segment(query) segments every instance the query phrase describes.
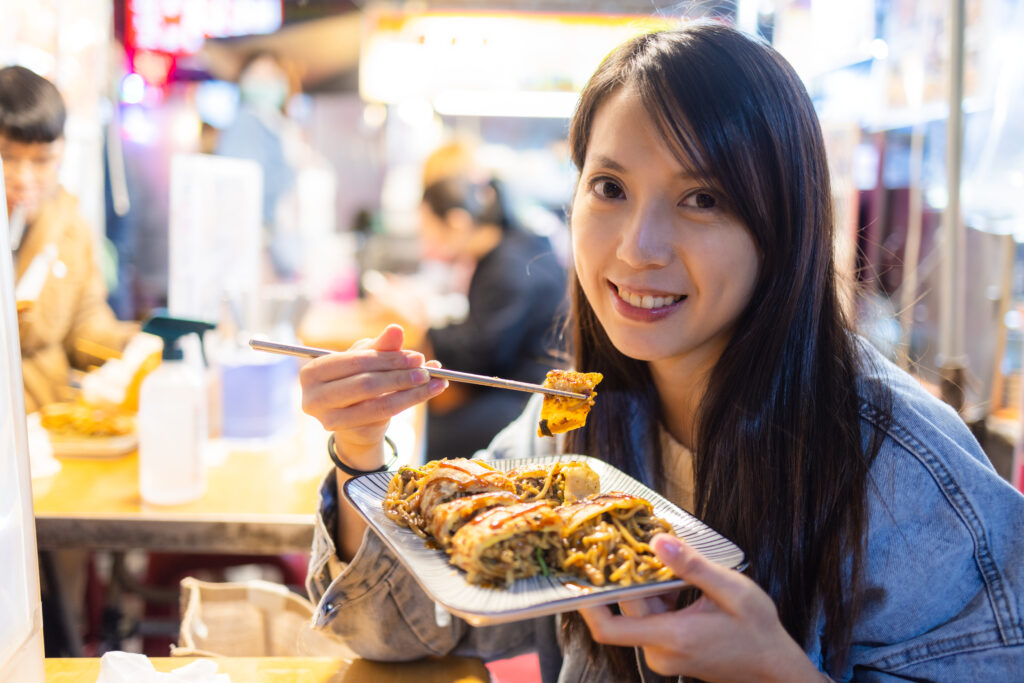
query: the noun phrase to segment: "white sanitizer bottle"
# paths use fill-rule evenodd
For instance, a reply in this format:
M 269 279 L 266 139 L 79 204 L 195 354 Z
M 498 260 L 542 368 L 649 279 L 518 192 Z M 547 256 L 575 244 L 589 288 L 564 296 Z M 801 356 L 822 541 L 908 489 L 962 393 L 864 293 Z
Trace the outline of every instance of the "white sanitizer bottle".
M 206 482 L 203 452 L 207 438 L 206 427 L 206 385 L 203 375 L 184 360 L 178 339 L 183 335 L 195 332 L 200 334 L 213 326 L 208 323 L 158 315 L 148 320 L 142 329 L 165 339 L 161 365 L 144 379 L 140 388 L 138 420 L 139 449 L 139 487 L 143 502 L 160 505 L 177 505 L 192 501 L 204 495 Z

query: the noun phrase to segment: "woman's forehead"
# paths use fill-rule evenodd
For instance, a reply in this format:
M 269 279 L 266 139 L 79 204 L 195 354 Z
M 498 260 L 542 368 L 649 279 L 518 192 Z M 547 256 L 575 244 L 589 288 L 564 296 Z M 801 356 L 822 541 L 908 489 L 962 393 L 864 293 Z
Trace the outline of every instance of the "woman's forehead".
M 673 129 L 686 131 L 681 125 L 672 126 L 665 122 L 659 112 L 653 112 L 649 104 L 634 88 L 623 87 L 609 94 L 595 109 L 586 150 L 585 165 L 606 167 L 615 170 L 626 170 L 622 167 L 630 157 L 636 162 L 642 162 L 637 153 L 639 147 L 657 155 L 658 159 L 674 170 L 674 174 L 689 176 L 698 175 L 698 166 L 684 148 Z

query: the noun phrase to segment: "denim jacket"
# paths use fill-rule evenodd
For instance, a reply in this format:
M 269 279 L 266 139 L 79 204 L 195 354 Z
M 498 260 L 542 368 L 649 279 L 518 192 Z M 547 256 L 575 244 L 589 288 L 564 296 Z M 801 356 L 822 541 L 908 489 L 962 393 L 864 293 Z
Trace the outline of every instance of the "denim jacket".
M 851 660 L 843 671 L 828 670 L 821 648 L 824 614 L 805 649 L 812 662 L 834 680 L 882 681 L 887 680 L 1009 681 L 1024 676 L 1024 497 L 996 473 L 985 455 L 956 412 L 924 391 L 914 379 L 863 345 L 864 369 L 859 385 L 862 426 L 866 434 L 884 428 L 882 446 L 872 466 L 867 498 L 868 520 L 862 611 L 854 628 Z M 605 681 L 608 675 L 572 649 L 558 654 L 551 619 L 474 629 L 455 617 L 446 620 L 374 533 L 368 531 L 355 558 L 346 566 L 337 559 L 333 542 L 338 505 L 332 471 L 323 482 L 307 587 L 316 607 L 314 626 L 333 632 L 365 659 L 397 661 L 450 653 L 493 658 L 536 645 L 543 664 L 553 651 L 558 682 Z M 556 452 L 556 442 L 535 437 L 541 399 L 535 397 L 521 416 L 494 439 L 486 457 L 519 458 Z M 880 407 L 868 399 L 871 383 L 884 383 L 892 397 L 892 419 L 883 424 Z M 653 678 L 638 655 L 638 670 L 645 681 Z

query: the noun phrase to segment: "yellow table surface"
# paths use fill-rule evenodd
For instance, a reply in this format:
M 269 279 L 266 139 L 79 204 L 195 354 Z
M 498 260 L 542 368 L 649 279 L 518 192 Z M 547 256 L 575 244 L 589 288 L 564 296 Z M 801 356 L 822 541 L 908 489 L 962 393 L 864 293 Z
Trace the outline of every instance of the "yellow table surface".
M 490 680 L 487 670 L 480 660 L 457 657 L 436 658 L 407 663 L 379 663 L 362 660 L 350 660 L 329 658 L 283 657 L 257 657 L 253 658 L 216 658 L 219 673 L 228 673 L 233 683 L 362 683 L 369 681 L 376 683 L 483 683 Z M 93 683 L 99 675 L 100 660 L 92 658 L 62 659 L 53 658 L 45 660 L 46 683 Z M 179 668 L 191 662 L 194 658 L 150 658 L 157 671 L 166 672 Z
M 222 461 L 207 468 L 207 493 L 195 502 L 172 506 L 152 506 L 140 500 L 137 453 L 109 458 L 62 458 L 62 468 L 55 476 L 33 480 L 34 506 L 40 548 L 69 547 L 164 550 L 168 551 L 272 553 L 309 550 L 319 482 L 330 466 L 325 455 L 322 469 L 309 466 L 292 447 L 279 452 L 227 451 Z
M 139 494 L 137 453 L 112 457 L 62 457 L 60 471 L 50 477 L 33 479 L 33 498 L 38 546 L 42 549 L 71 548 L 207 553 L 274 554 L 310 551 L 320 483 L 331 466 L 325 449 L 326 434 L 317 423 L 312 430 L 300 426 L 292 436 L 267 443 L 254 450 L 233 442 L 213 440 L 210 445 L 216 455 L 208 467 L 206 493 L 199 499 L 182 505 L 160 506 L 144 503 Z M 398 420 L 394 429 L 402 430 L 402 450 L 410 452 L 409 462 L 421 459 L 425 438 L 426 410 L 420 405 Z

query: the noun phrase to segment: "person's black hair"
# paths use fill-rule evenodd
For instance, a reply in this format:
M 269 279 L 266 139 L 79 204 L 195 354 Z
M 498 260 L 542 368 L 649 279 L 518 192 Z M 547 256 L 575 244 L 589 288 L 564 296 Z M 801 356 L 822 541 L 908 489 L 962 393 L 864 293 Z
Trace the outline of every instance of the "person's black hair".
M 769 45 L 722 24 L 695 22 L 680 29 L 640 36 L 613 50 L 587 83 L 570 126 L 570 147 L 575 165 L 582 171 L 595 117 L 611 95 L 628 88 L 638 96 L 686 171 L 719 190 L 737 219 L 747 226 L 762 258 L 752 297 L 736 323 L 734 333 L 710 375 L 697 418 L 693 443 L 696 515 L 742 547 L 750 564 L 746 572 L 772 597 L 785 630 L 802 646 L 815 636 L 817 610 L 825 611 L 822 641 L 825 663 L 841 668 L 850 651 L 864 561 L 865 501 L 869 467 L 880 445 L 877 430 L 867 446 L 862 441 L 857 385 L 858 363 L 857 342 L 840 301 L 834 255 L 834 215 L 824 143 L 814 108 L 795 70 Z M 568 435 L 566 452 L 594 454 L 637 477 L 652 471 L 644 457 L 654 453 L 654 481 L 662 478 L 659 401 L 647 363 L 624 356 L 612 345 L 574 275 L 571 280 L 573 350 L 577 369 L 604 372 L 601 394 L 585 427 Z M 591 656 L 605 658 L 620 677 L 636 672 L 633 652 L 590 643 Z M 627 417 L 639 411 L 648 449 L 638 454 Z M 566 632 L 569 638 L 590 638 L 582 622 L 570 615 Z
M 0 135 L 18 143 L 51 143 L 63 137 L 66 114 L 64 101 L 58 90 L 51 82 L 23 66 L 11 66 L 0 69 Z
M 506 206 L 505 192 L 500 181 L 493 178 L 485 184 L 476 184 L 462 178 L 445 178 L 432 183 L 424 189 L 422 200 L 436 216 L 443 219 L 449 211 L 456 209 L 466 210 L 477 225 L 496 225 L 506 232 L 514 227 Z

